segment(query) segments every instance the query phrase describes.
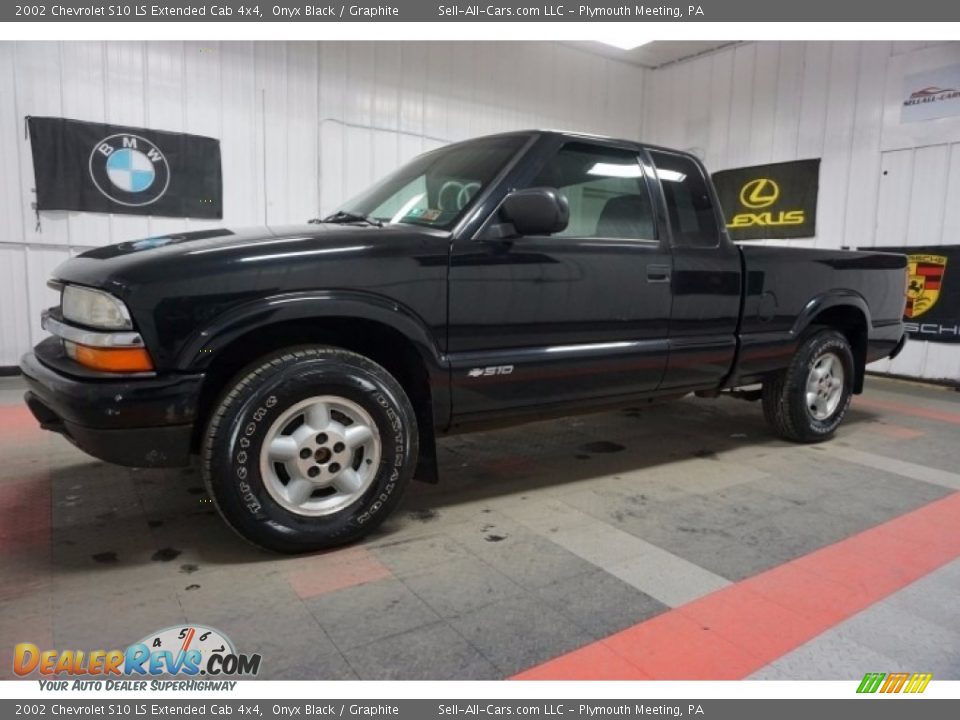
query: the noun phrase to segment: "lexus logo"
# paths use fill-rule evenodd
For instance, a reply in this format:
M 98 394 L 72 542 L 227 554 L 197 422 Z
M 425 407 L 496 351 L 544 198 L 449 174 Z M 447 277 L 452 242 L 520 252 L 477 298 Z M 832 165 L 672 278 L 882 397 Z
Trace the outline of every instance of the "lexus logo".
M 774 180 L 766 178 L 760 178 L 747 182 L 741 189 L 739 198 L 743 206 L 752 209 L 766 208 L 774 204 L 778 199 L 780 195 L 780 189 L 778 185 Z

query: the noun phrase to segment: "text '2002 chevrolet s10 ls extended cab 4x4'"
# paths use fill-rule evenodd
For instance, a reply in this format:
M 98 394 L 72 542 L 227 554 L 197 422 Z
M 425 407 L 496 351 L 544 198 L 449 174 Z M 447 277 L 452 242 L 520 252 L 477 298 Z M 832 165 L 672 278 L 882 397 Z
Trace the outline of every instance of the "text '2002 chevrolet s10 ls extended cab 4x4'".
M 58 267 L 52 281 L 62 301 L 43 316 L 49 336 L 21 361 L 30 388 L 25 399 L 39 421 L 100 459 L 131 466 L 184 466 L 197 456 L 209 491 L 223 517 L 236 531 L 258 545 L 289 553 L 323 548 L 357 539 L 379 524 L 397 504 L 411 477 L 436 481 L 435 437 L 444 434 L 690 393 L 713 395 L 728 389 L 763 401 L 764 413 L 777 434 L 797 442 L 813 442 L 831 437 L 863 383 L 865 363 L 896 354 L 902 345 L 907 263 L 903 255 L 734 245 L 727 236 L 709 177 L 694 156 L 642 144 L 568 133 L 531 131 L 502 134 L 455 144 L 421 155 L 323 220 L 297 227 L 204 231 L 122 243 L 86 252 Z

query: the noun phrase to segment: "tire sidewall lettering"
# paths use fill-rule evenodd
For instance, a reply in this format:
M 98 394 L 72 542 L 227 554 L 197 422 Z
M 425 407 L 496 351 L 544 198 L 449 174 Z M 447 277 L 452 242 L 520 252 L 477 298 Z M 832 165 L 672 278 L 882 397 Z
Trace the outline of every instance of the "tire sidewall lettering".
M 243 409 L 234 424 L 240 431 L 229 445 L 230 457 L 233 473 L 238 481 L 235 486 L 241 505 L 256 521 L 286 525 L 292 520 L 296 524 L 309 519 L 296 517 L 275 505 L 263 486 L 260 477 L 259 457 L 264 436 L 274 420 L 290 405 L 312 394 L 333 394 L 351 398 L 371 410 L 376 410 L 375 419 L 383 435 L 383 451 L 373 488 L 375 494 L 372 499 L 369 494 L 357 501 L 365 508 L 350 521 L 358 526 L 369 524 L 386 508 L 398 484 L 407 457 L 408 437 L 401 414 L 392 398 L 378 389 L 364 391 L 352 385 L 354 392 L 348 392 L 345 386 L 338 389 L 338 378 L 330 381 L 335 387 L 319 390 L 307 380 L 298 387 L 290 378 L 282 378 L 271 385 L 270 394 L 261 400 L 255 391 L 248 407 Z M 317 373 L 316 380 L 322 383 L 325 376 Z M 389 471 L 388 478 L 382 478 L 385 471 Z M 363 383 L 369 383 L 370 379 L 364 376 Z
M 252 444 L 250 439 L 259 429 L 270 408 L 276 406 L 277 400 L 276 395 L 270 395 L 265 399 L 263 404 L 252 413 L 252 419 L 245 426 L 243 435 L 237 440 L 236 444 L 239 449 L 234 456 L 234 471 L 236 476 L 240 481 L 237 486 L 241 496 L 242 503 L 251 514 L 260 519 L 263 513 L 263 506 L 252 487 L 247 481 L 250 474 L 249 462 L 251 454 L 248 450 Z
M 224 393 L 208 425 L 201 454 L 204 480 L 220 514 L 237 533 L 261 548 L 287 553 L 321 550 L 349 543 L 371 532 L 395 509 L 414 474 L 419 444 L 417 415 L 403 386 L 386 369 L 362 355 L 336 347 L 318 346 L 279 350 L 249 366 Z M 350 399 L 363 407 L 372 419 L 380 435 L 380 457 L 368 491 L 338 512 L 312 517 L 287 510 L 273 499 L 261 476 L 262 447 L 273 425 L 290 406 L 317 395 L 332 395 Z
M 808 420 L 809 430 L 819 435 L 828 435 L 834 432 L 843 420 L 850 405 L 853 367 L 850 361 L 850 350 L 847 344 L 832 338 L 816 346 L 806 364 L 803 376 L 803 387 L 798 391 L 805 392 L 805 385 L 806 381 L 817 362 L 828 352 L 833 352 L 841 361 L 844 371 L 844 398 L 833 414 L 824 420 L 815 419 L 804 405 L 804 411 Z

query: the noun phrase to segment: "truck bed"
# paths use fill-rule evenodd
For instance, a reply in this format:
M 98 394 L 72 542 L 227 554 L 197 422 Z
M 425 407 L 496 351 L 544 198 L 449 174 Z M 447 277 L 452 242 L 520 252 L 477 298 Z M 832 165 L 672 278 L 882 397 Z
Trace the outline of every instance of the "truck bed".
M 741 385 L 758 380 L 764 373 L 784 367 L 796 348 L 798 339 L 812 317 L 820 315 L 827 310 L 842 323 L 862 333 L 861 343 L 854 343 L 854 353 L 860 353 L 865 363 L 890 355 L 902 337 L 902 313 L 905 291 L 907 259 L 904 255 L 863 251 L 842 251 L 811 248 L 790 248 L 744 244 L 739 246 L 743 265 L 744 291 L 738 357 L 729 385 Z

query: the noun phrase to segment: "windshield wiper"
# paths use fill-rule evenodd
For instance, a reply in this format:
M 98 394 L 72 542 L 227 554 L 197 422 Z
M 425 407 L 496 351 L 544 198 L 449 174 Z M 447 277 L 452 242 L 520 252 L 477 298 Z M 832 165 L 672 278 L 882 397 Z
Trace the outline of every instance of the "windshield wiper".
M 355 222 L 362 222 L 379 228 L 383 228 L 383 222 L 373 217 L 341 210 L 321 219 L 315 218 L 308 221 L 313 224 L 326 223 L 343 224 Z

